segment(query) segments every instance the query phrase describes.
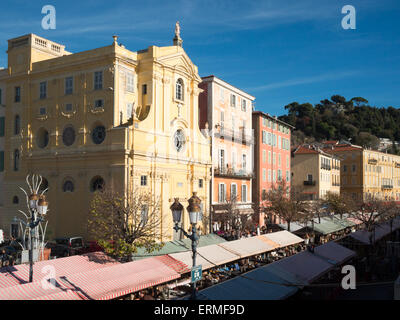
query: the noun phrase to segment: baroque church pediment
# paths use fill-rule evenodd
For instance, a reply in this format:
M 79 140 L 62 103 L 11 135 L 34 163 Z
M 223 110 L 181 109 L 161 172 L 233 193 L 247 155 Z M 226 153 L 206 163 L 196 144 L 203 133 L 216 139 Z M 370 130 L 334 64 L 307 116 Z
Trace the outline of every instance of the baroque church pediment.
M 201 82 L 201 79 L 197 72 L 197 71 L 193 63 L 184 51 L 168 55 L 158 58 L 158 62 L 167 65 L 172 68 L 176 70 L 187 74 L 191 77 L 194 78 L 200 82 Z

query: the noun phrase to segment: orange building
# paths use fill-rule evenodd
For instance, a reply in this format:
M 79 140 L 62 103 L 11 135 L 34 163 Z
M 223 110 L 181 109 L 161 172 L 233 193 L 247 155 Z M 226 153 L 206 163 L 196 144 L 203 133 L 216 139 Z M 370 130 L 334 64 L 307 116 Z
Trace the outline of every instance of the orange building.
M 224 228 L 218 218 L 218 214 L 226 210 L 226 205 L 232 203 L 230 199 L 235 199 L 235 207 L 241 214 L 253 214 L 252 203 L 252 198 L 253 154 L 252 105 L 254 97 L 218 78 L 212 75 L 202 78 L 202 82 L 199 86 L 203 91 L 199 96 L 200 120 L 200 128 L 208 128 L 212 142 L 212 166 L 213 164 L 211 187 L 212 192 L 211 205 L 214 227 Z
M 256 111 L 252 113 L 252 125 L 255 137 L 254 156 L 255 176 L 252 182 L 252 191 L 253 203 L 260 208 L 265 205 L 267 194 L 274 184 L 279 183 L 282 179 L 286 180 L 287 185 L 290 186 L 291 168 L 290 146 L 291 132 L 292 126 L 280 120 L 275 116 L 274 117 L 261 111 Z M 263 226 L 265 222 L 264 213 L 260 209 L 259 216 L 259 225 Z

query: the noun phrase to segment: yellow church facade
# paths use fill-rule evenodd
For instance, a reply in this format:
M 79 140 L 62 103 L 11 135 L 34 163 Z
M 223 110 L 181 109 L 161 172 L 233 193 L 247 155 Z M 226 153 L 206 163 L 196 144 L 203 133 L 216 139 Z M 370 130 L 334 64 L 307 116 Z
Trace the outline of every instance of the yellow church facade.
M 182 41 L 174 41 L 174 45 L 165 47 L 151 46 L 144 50 L 133 52 L 120 45 L 116 36 L 111 45 L 74 54 L 66 51 L 64 46 L 32 34 L 8 40 L 8 70 L 0 80 L 5 88 L 5 120 L 4 205 L 0 214 L 0 227 L 8 233 L 17 230 L 12 218 L 26 208 L 25 198 L 19 186 L 25 187 L 25 178 L 28 173 L 36 173 L 43 176 L 48 187 L 49 213 L 49 237 L 80 236 L 88 238 L 87 223 L 89 205 L 94 193 L 105 186 L 126 194 L 137 192 L 147 192 L 160 201 L 162 221 L 159 231 L 163 242 L 179 237 L 174 233 L 170 206 L 176 196 L 185 207 L 195 191 L 202 201 L 204 218 L 202 228 L 203 233 L 208 232 L 211 157 L 209 136 L 199 129 L 198 96 L 200 92 L 198 85 L 201 81 L 197 69 L 181 46 Z M 185 212 L 182 226 L 189 227 L 188 216 Z

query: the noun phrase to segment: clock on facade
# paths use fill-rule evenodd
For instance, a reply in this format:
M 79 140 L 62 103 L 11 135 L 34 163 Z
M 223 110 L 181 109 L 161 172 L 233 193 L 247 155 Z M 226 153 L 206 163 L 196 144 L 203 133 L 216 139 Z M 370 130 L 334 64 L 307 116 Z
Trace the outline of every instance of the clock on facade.
M 178 152 L 181 151 L 185 143 L 185 136 L 182 130 L 180 129 L 179 129 L 175 132 L 174 137 L 174 145 L 176 149 Z

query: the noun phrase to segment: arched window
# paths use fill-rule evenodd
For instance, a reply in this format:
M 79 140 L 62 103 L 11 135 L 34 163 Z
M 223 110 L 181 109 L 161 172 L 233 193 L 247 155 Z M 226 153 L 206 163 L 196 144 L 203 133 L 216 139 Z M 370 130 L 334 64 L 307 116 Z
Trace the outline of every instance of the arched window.
M 18 115 L 15 116 L 14 125 L 14 134 L 16 135 L 20 134 L 21 128 L 20 120 L 20 116 Z
M 14 151 L 14 171 L 18 171 L 19 169 L 19 162 L 20 156 L 19 151 L 20 150 L 16 149 Z
M 19 203 L 19 199 L 18 196 L 14 196 L 12 200 L 13 205 L 14 204 L 18 204 Z
M 74 183 L 70 180 L 66 180 L 63 185 L 63 192 L 73 192 L 74 190 Z
M 48 145 L 49 139 L 49 134 L 47 130 L 43 128 L 40 128 L 37 133 L 37 135 L 36 142 L 39 148 L 44 148 Z
M 176 83 L 176 99 L 184 101 L 184 84 L 182 79 L 178 79 Z
M 104 190 L 105 183 L 103 178 L 99 176 L 96 176 L 91 180 L 90 187 L 91 192 L 102 191 Z

